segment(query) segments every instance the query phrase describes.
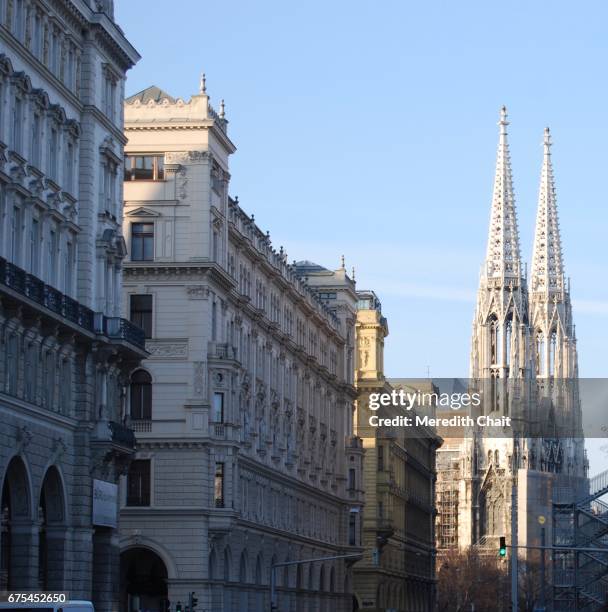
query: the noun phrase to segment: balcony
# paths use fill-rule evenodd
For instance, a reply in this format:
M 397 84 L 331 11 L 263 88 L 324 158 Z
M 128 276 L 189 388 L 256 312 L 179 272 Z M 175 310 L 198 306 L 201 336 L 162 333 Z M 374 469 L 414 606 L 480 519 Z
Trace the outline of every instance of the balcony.
M 152 420 L 135 420 L 131 419 L 131 426 L 134 432 L 139 433 L 150 433 L 152 430 Z
M 208 359 L 225 360 L 237 360 L 237 348 L 226 343 L 209 342 L 208 347 Z
M 57 315 L 77 325 L 87 332 L 105 335 L 109 338 L 114 338 L 126 341 L 140 349 L 145 350 L 145 334 L 141 329 L 124 319 L 117 317 L 107 317 L 101 313 L 96 313 L 82 304 L 31 274 L 0 257 L 0 285 L 4 285 Z
M 141 348 L 145 348 L 145 334 L 143 330 L 129 321 L 119 317 L 107 317 L 100 313 L 95 313 L 95 324 L 96 332 L 103 334 L 113 339 L 123 340 Z
M 135 434 L 132 429 L 114 421 L 107 421 L 103 420 L 97 422 L 95 429 L 93 433 L 92 444 L 102 449 L 106 455 L 114 455 L 131 454 L 135 447 L 136 443 Z

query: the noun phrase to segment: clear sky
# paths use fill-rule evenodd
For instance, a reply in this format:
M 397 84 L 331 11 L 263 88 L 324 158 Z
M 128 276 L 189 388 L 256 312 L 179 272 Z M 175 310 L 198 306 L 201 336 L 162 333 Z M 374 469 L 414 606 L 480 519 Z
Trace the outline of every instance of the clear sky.
M 542 151 L 543 127 L 550 125 L 566 273 L 571 277 L 581 377 L 607 377 L 608 316 L 606 174 L 607 42 L 608 4 L 599 1 L 573 2 L 399 1 L 250 2 L 183 0 L 116 0 L 117 21 L 144 59 L 128 74 L 127 95 L 153 84 L 185 100 L 197 91 L 200 72 L 207 73 L 207 88 L 215 108 L 224 97 L 230 134 L 238 149 L 231 162 L 231 192 L 292 259 L 309 259 L 327 267 L 338 267 L 341 253 L 355 267 L 358 287 L 377 291 L 391 330 L 386 343 L 386 368 L 388 376 L 409 377 L 440 377 L 467 376 L 471 327 L 479 269 L 485 253 L 498 130 L 499 106 L 507 104 L 514 183 L 524 261 L 530 261 Z M 607 454 L 593 452 L 592 472 L 608 468 Z

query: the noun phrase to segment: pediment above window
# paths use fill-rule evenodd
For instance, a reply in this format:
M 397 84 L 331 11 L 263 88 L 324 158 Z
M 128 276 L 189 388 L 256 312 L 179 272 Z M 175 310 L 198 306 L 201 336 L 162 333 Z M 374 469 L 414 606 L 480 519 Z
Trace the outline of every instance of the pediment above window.
M 157 218 L 161 216 L 158 212 L 149 209 L 145 207 L 139 207 L 135 209 L 127 212 L 126 211 L 125 216 L 131 217 L 148 218 Z

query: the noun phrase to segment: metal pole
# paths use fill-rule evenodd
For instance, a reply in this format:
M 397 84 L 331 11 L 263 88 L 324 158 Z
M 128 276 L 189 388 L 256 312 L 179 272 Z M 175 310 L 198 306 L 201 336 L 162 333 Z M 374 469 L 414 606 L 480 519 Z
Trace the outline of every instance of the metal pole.
M 511 529 L 511 544 L 512 548 L 511 561 L 511 596 L 512 604 L 511 608 L 512 612 L 518 612 L 518 559 L 517 516 L 517 485 L 516 481 L 517 475 L 517 463 L 515 463 L 515 474 L 512 486 Z
M 543 611 L 545 608 L 545 548 L 545 529 L 543 526 L 541 529 L 541 546 L 543 547 L 541 550 L 541 555 L 540 572 L 541 576 L 540 597 L 540 605 Z

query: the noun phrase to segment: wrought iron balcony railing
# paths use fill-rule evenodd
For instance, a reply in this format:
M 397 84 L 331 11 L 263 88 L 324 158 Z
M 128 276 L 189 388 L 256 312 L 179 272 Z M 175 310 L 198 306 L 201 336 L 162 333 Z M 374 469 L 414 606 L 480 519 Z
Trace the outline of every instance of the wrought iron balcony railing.
M 118 317 L 107 317 L 101 313 L 97 313 L 65 294 L 3 258 L 0 257 L 0 284 L 10 288 L 67 320 L 78 325 L 89 332 L 103 334 L 111 338 L 116 338 L 127 341 L 141 349 L 145 349 L 145 334 L 141 329 L 129 321 Z

